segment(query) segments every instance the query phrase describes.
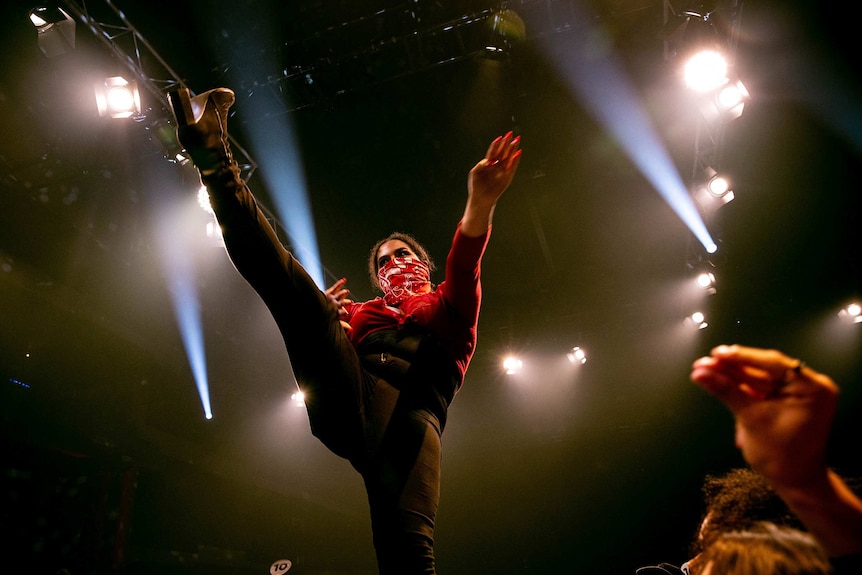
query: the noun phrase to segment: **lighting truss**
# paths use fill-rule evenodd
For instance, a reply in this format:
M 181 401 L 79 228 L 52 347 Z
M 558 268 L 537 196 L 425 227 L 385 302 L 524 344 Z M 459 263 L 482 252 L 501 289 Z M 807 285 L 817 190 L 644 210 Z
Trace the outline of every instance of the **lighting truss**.
M 716 33 L 716 39 L 731 68 L 735 63 L 742 9 L 742 0 L 716 0 L 710 12 L 686 10 L 688 6 L 695 5 L 689 0 L 663 0 L 664 29 L 670 31 L 665 40 L 665 59 L 673 59 L 681 46 L 674 43 L 685 44 L 685 35 L 679 33 L 680 23 L 692 18 L 700 19 L 711 27 L 714 20 L 720 18 L 723 23 L 721 34 Z M 724 155 L 724 142 L 727 125 L 733 116 L 716 114 L 711 117 L 699 113 L 695 128 L 693 161 L 690 185 L 692 195 L 702 208 L 706 205 L 712 206 L 711 211 L 718 205 L 722 205 L 733 196 L 726 195 L 719 203 L 713 202 L 706 204 L 699 200 L 698 194 L 702 192 L 705 183 L 704 174 L 710 170 L 721 169 Z M 690 241 L 688 246 L 687 265 L 693 266 L 708 254 L 703 254 L 695 242 Z M 720 230 L 711 230 L 720 244 Z M 717 225 L 718 220 L 713 218 L 712 223 Z
M 419 6 L 415 0 L 404 2 L 341 22 L 322 31 L 316 30 L 307 35 L 298 35 L 277 48 L 272 57 L 283 64 L 278 73 L 243 79 L 236 88 L 251 94 L 261 86 L 271 86 L 291 96 L 283 111 L 292 112 L 312 106 L 323 101 L 377 85 L 384 82 L 477 57 L 504 59 L 509 55 L 507 49 L 490 51 L 496 36 L 509 34 L 507 48 L 513 39 L 527 35 L 536 38 L 568 32 L 574 29 L 578 12 L 575 5 L 579 0 L 502 0 L 496 6 L 448 17 L 434 18 L 418 13 Z M 523 28 L 524 21 L 529 21 L 529 30 Z
M 80 22 L 127 68 L 140 88 L 148 93 L 156 104 L 143 113 L 151 123 L 173 123 L 173 115 L 168 105 L 166 96 L 169 91 L 179 88 L 187 88 L 184 82 L 138 30 L 131 24 L 123 12 L 116 7 L 111 0 L 103 0 L 80 5 L 74 0 L 63 0 L 63 4 L 69 14 Z M 244 148 L 229 136 L 234 155 L 238 162 L 243 179 L 247 182 L 257 168 L 257 164 Z M 109 9 L 96 15 L 92 9 L 97 5 Z M 174 150 L 167 150 L 170 156 Z

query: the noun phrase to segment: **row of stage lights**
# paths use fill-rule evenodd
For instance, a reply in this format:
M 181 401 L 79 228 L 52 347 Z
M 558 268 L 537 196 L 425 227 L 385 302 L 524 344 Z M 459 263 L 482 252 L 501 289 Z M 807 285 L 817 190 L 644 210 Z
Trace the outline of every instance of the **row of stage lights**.
M 511 353 L 501 359 L 500 367 L 502 372 L 508 376 L 516 376 L 524 371 L 525 363 L 525 358 Z M 841 321 L 848 324 L 862 324 L 862 304 L 853 302 L 840 309 L 837 314 Z M 581 347 L 574 347 L 566 353 L 566 358 L 571 365 L 578 366 L 587 364 L 587 355 L 585 349 Z M 686 317 L 685 322 L 694 329 L 701 330 L 709 326 L 704 312 L 697 311 Z M 709 279 L 704 279 L 700 274 L 697 279 L 699 287 L 704 287 L 701 283 L 709 283 Z
M 750 95 L 741 80 L 732 77 L 727 57 L 719 49 L 707 48 L 693 54 L 683 66 L 685 85 L 696 94 L 704 129 L 707 133 L 708 146 L 699 145 L 695 152 L 697 167 L 692 185 L 692 194 L 702 211 L 711 212 L 733 200 L 734 196 L 730 180 L 714 164 L 719 161 L 721 142 L 717 140 L 722 126 L 742 115 L 745 106 L 750 100 Z
M 732 183 L 721 170 L 721 164 L 724 131 L 727 124 L 739 118 L 751 97 L 742 80 L 737 77 L 733 67 L 734 53 L 734 40 L 718 33 L 715 27 L 716 14 L 690 9 L 682 14 L 688 40 L 681 68 L 684 84 L 694 96 L 699 118 L 696 129 L 693 172 L 689 190 L 692 198 L 704 218 L 708 220 L 719 209 L 735 199 Z M 690 327 L 701 331 L 709 326 L 704 299 L 717 293 L 717 284 L 715 258 L 712 254 L 697 253 L 686 265 L 693 278 L 696 297 L 702 308 L 689 313 L 683 321 Z
M 682 66 L 683 82 L 694 94 L 708 145 L 696 148 L 696 167 L 690 191 L 695 202 L 706 215 L 711 215 L 717 210 L 735 199 L 731 181 L 719 170 L 721 137 L 724 125 L 740 117 L 751 97 L 743 82 L 735 76 L 728 58 L 721 46 L 713 41 L 703 48 L 692 51 Z M 695 289 L 704 298 L 717 293 L 716 266 L 707 257 L 699 256 L 694 263 L 689 264 Z M 837 314 L 841 321 L 848 324 L 862 324 L 862 303 L 852 302 L 840 309 Z M 523 371 L 525 364 L 524 358 L 514 355 L 508 355 L 501 360 L 501 371 L 507 375 L 515 376 Z M 692 329 L 702 330 L 710 326 L 705 312 L 699 310 L 689 314 L 682 321 Z M 565 354 L 568 362 L 575 366 L 584 365 L 588 360 L 584 348 L 574 347 Z M 684 16 L 705 25 L 711 15 L 689 12 Z
M 708 215 L 735 199 L 730 181 L 711 164 L 709 160 L 718 160 L 721 151 L 714 148 L 721 145 L 719 135 L 723 125 L 742 116 L 745 105 L 750 101 L 750 94 L 740 79 L 734 78 L 729 61 L 720 48 L 710 46 L 692 54 L 682 66 L 685 85 L 698 95 L 698 105 L 704 128 L 708 132 L 710 145 L 696 151 L 699 173 L 695 173 L 691 193 L 698 206 Z M 701 294 L 709 296 L 717 293 L 716 267 L 708 257 L 699 256 L 695 263 L 688 263 L 694 275 L 694 281 Z M 855 324 L 862 324 L 862 306 L 854 301 L 842 308 L 837 315 L 844 321 Z M 688 325 L 700 330 L 709 326 L 705 312 L 699 310 L 688 315 L 685 320 Z

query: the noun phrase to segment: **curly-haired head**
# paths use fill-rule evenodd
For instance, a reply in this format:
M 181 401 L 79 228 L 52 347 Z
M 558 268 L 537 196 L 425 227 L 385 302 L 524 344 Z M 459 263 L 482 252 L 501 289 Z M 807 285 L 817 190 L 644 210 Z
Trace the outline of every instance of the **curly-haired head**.
M 435 271 L 435 266 L 427 251 L 412 235 L 401 232 L 395 232 L 378 241 L 371 249 L 368 261 L 368 270 L 371 283 L 377 289 L 381 289 L 377 278 L 378 270 L 378 266 L 377 262 L 379 249 L 384 243 L 395 240 L 401 241 L 408 245 L 416 254 L 422 262 L 428 266 L 430 272 Z
M 803 529 L 803 525 L 788 508 L 762 475 L 749 468 L 737 468 L 721 476 L 707 476 L 702 487 L 705 505 L 705 511 L 697 537 L 693 541 L 691 547 L 691 556 L 696 555 L 712 543 L 720 533 L 749 530 L 754 525 L 761 522 L 769 522 L 779 525 Z

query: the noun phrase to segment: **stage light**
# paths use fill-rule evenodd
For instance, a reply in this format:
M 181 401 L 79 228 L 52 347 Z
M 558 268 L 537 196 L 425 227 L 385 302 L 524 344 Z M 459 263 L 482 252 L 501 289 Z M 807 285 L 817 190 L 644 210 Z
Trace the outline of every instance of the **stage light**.
M 735 199 L 735 196 L 728 178 L 719 173 L 713 168 L 708 166 L 703 171 L 702 180 L 694 185 L 693 195 L 703 209 L 710 211 L 717 209 Z
M 523 21 L 513 10 L 502 10 L 494 13 L 490 19 L 491 27 L 491 32 L 490 37 L 485 46 L 485 56 L 491 59 L 499 60 L 504 58 L 510 53 L 513 40 L 518 41 L 522 40 L 525 36 L 525 29 Z
M 688 59 L 684 65 L 684 79 L 687 86 L 696 92 L 703 93 L 710 92 L 728 83 L 728 66 L 726 58 L 719 52 L 711 49 L 697 52 Z
M 40 49 L 46 57 L 51 58 L 64 54 L 74 49 L 75 45 L 75 22 L 69 14 L 57 7 L 35 7 L 29 13 L 29 18 L 37 31 L 37 41 Z
M 567 358 L 571 364 L 585 364 L 587 360 L 585 351 L 579 347 L 573 347 L 567 354 Z
M 715 104 L 720 113 L 731 119 L 739 117 L 741 115 L 745 105 L 750 98 L 750 94 L 742 82 L 738 80 L 735 82 L 730 82 L 718 89 L 714 97 Z
M 690 271 L 693 278 L 693 282 L 700 291 L 707 294 L 712 295 L 716 293 L 717 279 L 715 272 L 715 267 L 714 263 L 705 257 L 699 256 L 696 261 L 691 261 L 686 265 Z
M 689 315 L 686 319 L 686 323 L 700 330 L 705 329 L 709 325 L 706 321 L 705 315 L 701 312 L 697 311 Z
M 703 271 L 696 276 L 696 282 L 698 286 L 708 292 L 715 293 L 715 282 L 716 280 L 713 272 Z
M 722 84 L 708 92 L 701 94 L 698 103 L 701 113 L 706 121 L 710 122 L 734 120 L 742 115 L 745 105 L 750 99 L 750 95 L 741 81 L 726 79 Z
M 750 94 L 744 85 L 731 70 L 728 62 L 722 51 L 715 49 L 704 49 L 693 54 L 686 62 L 683 67 L 683 73 L 685 84 L 700 96 L 698 103 L 705 119 L 711 122 L 719 119 L 730 120 L 737 118 L 742 114 L 745 105 L 750 99 Z
M 862 306 L 857 303 L 851 303 L 840 310 L 838 316 L 852 323 L 862 323 Z
M 113 118 L 127 118 L 141 115 L 141 104 L 139 91 L 135 82 L 130 82 L 121 77 L 110 77 L 100 84 L 96 84 L 95 89 L 97 106 L 100 117 L 109 116 Z
M 730 185 L 728 179 L 722 176 L 717 174 L 709 179 L 706 185 L 707 190 L 713 197 L 721 197 L 730 192 Z
M 503 368 L 506 374 L 511 375 L 517 374 L 521 372 L 523 368 L 523 361 L 517 357 L 511 356 L 507 356 L 503 361 Z
M 304 392 L 299 391 L 291 394 L 291 399 L 296 406 L 305 406 L 304 396 Z

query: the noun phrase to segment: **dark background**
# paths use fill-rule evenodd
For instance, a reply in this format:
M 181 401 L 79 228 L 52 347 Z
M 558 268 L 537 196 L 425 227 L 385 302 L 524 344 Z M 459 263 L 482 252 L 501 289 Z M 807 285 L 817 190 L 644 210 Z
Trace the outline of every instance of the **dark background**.
M 741 14 L 736 69 L 753 96 L 743 115 L 727 126 L 721 164 L 733 177 L 736 199 L 707 221 L 721 248 L 715 257 L 720 289 L 709 299 L 710 327 L 698 332 L 682 325 L 691 301 L 682 293 L 697 242 L 547 58 L 544 48 L 577 52 L 584 24 L 595 25 L 620 61 L 684 180 L 691 175 L 697 114 L 687 107 L 662 38 L 663 3 L 641 0 L 555 1 L 506 3 L 526 24 L 506 60 L 446 56 L 427 34 L 423 51 L 396 55 L 425 30 L 448 42 L 444 25 L 501 5 L 479 1 L 118 2 L 129 21 L 195 93 L 223 84 L 237 91 L 231 134 L 258 164 L 249 183 L 269 210 L 293 183 L 268 179 L 295 158 L 302 164 L 327 281 L 344 275 L 357 300 L 373 296 L 364 271 L 368 248 L 394 229 L 416 234 L 441 265 L 464 204 L 466 175 L 493 137 L 511 129 L 522 136 L 524 155 L 518 175 L 496 209 L 493 235 L 483 266 L 484 297 L 478 350 L 447 424 L 437 550 L 440 574 L 630 573 L 643 564 L 682 561 L 701 514 L 699 488 L 704 476 L 740 465 L 728 412 L 687 380 L 691 361 L 717 344 L 735 342 L 784 350 L 834 377 L 844 390 L 833 443 L 834 464 L 848 474 L 859 474 L 860 326 L 841 325 L 836 311 L 860 293 L 860 100 L 853 32 L 842 31 L 856 9 L 835 11 L 813 2 L 746 2 Z M 108 121 L 97 116 L 89 87 L 99 77 L 125 73 L 122 60 L 79 23 L 75 51 L 50 60 L 39 53 L 26 2 L 4 2 L 0 71 L 0 419 L 4 455 L 0 515 L 4 558 L 35 573 L 235 573 L 264 574 L 277 559 L 291 559 L 298 574 L 375 573 L 362 480 L 311 436 L 304 411 L 288 401 L 295 385 L 280 337 L 266 310 L 218 248 L 199 235 L 207 216 L 193 206 L 198 178 L 190 167 L 169 163 L 150 123 L 163 105 L 145 93 L 146 120 Z M 206 421 L 174 314 L 167 261 L 181 257 L 198 293 L 214 419 Z M 505 377 L 498 360 L 508 350 L 527 356 L 525 374 Z M 295 128 L 296 148 L 266 144 L 283 121 Z M 487 28 L 463 26 L 464 55 L 486 40 Z M 278 80 L 303 66 L 314 72 L 315 87 Z M 588 362 L 574 370 L 563 356 L 574 344 L 588 350 Z

